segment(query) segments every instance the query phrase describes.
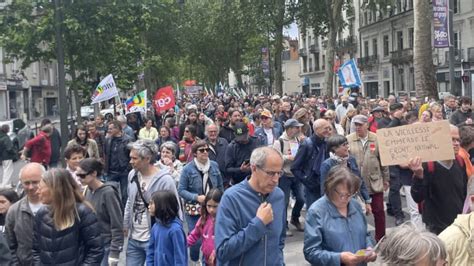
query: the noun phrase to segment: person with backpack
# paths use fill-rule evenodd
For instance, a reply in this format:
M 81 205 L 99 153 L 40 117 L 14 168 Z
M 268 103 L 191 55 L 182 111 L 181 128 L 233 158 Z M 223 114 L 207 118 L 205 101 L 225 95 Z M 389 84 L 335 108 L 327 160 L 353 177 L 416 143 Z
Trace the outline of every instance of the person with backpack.
M 464 201 L 467 193 L 467 183 L 468 179 L 463 159 L 458 155 L 460 144 L 459 130 L 456 126 L 450 125 L 450 131 L 452 139 L 453 149 L 456 159 L 450 160 L 422 163 L 420 157 L 410 159 L 409 163 L 409 167 L 413 172 L 413 181 L 411 189 L 411 194 L 416 203 L 422 203 L 422 219 L 428 230 L 436 234 L 440 233 L 453 223 L 458 214 L 462 214 Z
M 298 137 L 301 133 L 301 129 L 304 124 L 300 123 L 295 119 L 287 119 L 284 125 L 285 130 L 278 140 L 274 143 L 273 147 L 282 154 L 284 162 L 283 167 L 284 174 L 279 178 L 279 186 L 285 194 L 285 205 L 287 210 L 288 207 L 290 195 L 293 190 L 296 200 L 292 212 L 290 223 L 295 226 L 298 231 L 304 231 L 303 227 L 299 220 L 304 203 L 304 197 L 302 184 L 294 175 L 291 171 L 291 167 L 292 165 L 299 147 L 300 141 Z M 286 236 L 293 236 L 287 225 L 286 228 Z M 286 216 L 287 211 L 283 212 Z M 285 216 L 285 222 L 287 219 Z

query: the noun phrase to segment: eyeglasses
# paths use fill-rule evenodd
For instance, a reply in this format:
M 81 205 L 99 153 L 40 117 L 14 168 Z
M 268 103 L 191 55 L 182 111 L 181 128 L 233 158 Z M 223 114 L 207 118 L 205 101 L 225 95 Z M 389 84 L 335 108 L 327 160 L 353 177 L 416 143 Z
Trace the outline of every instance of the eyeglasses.
M 207 153 L 211 150 L 208 148 L 199 148 L 201 149 L 197 149 L 197 151 L 202 153 L 207 152 Z
M 340 199 L 351 199 L 355 194 L 346 193 L 346 194 L 341 193 L 335 189 L 334 188 L 334 193 L 335 191 L 337 195 L 338 195 Z
M 275 177 L 273 176 L 277 175 L 281 177 L 282 176 L 284 172 L 282 171 L 268 171 L 262 168 L 257 166 L 257 168 L 258 168 L 264 172 L 265 172 L 266 175 L 270 177 Z
M 83 179 L 88 175 L 91 173 L 89 172 L 87 173 L 76 173 L 75 175 L 80 178 Z

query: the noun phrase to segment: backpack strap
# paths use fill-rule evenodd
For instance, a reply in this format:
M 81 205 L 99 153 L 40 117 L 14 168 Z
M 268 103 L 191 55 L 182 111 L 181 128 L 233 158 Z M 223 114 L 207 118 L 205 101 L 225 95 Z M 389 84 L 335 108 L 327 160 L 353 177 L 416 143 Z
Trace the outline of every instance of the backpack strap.
M 284 147 L 284 143 L 282 139 L 280 138 L 279 137 L 279 141 L 281 148 L 280 146 L 281 152 L 283 155 Z

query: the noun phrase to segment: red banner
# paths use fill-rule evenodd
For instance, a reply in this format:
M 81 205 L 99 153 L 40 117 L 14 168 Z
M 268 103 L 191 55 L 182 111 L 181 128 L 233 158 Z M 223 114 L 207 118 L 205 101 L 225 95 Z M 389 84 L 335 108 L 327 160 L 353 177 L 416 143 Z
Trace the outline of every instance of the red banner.
M 154 106 L 156 112 L 159 112 L 163 110 L 168 110 L 175 107 L 175 97 L 174 95 L 172 86 L 167 86 L 161 88 L 157 90 L 154 96 L 153 102 Z

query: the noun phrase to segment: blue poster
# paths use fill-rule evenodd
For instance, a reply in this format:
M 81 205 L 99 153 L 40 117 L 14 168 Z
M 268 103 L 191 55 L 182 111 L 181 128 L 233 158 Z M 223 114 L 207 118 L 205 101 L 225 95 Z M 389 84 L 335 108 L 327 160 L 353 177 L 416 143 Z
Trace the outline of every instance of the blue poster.
M 338 74 L 341 86 L 344 87 L 361 87 L 362 83 L 361 82 L 360 74 L 355 61 L 356 60 L 352 59 L 340 66 L 339 71 L 338 69 Z
M 434 39 L 434 45 L 433 43 L 434 48 L 448 48 L 451 44 L 450 40 L 449 21 L 449 15 L 450 17 L 449 8 L 449 0 L 433 0 L 433 25 L 434 33 L 433 31 L 434 36 L 433 41 Z

